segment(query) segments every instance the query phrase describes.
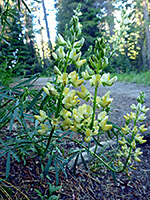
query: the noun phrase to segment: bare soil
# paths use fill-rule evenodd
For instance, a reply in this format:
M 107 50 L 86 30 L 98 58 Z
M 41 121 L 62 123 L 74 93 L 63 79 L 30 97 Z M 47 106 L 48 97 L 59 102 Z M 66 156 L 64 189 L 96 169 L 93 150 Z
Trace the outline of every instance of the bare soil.
M 60 174 L 60 184 L 63 188 L 55 194 L 60 196 L 60 199 L 73 200 L 150 200 L 150 110 L 147 114 L 146 125 L 148 129 L 146 138 L 147 142 L 139 147 L 142 148 L 143 153 L 141 157 L 142 162 L 136 164 L 137 169 L 130 172 L 129 177 L 123 174 L 116 174 L 116 182 L 114 183 L 111 172 L 106 169 L 91 172 L 83 170 L 80 166 L 77 169 L 75 177 L 70 170 L 66 169 L 68 177 L 66 179 L 63 174 Z M 99 87 L 98 95 L 102 96 L 109 90 L 110 90 L 113 101 L 111 109 L 109 121 L 116 123 L 119 127 L 120 126 L 124 125 L 124 120 L 123 115 L 131 111 L 130 104 L 135 103 L 136 105 L 136 99 L 140 92 L 144 90 L 145 96 L 146 94 L 145 103 L 146 107 L 150 107 L 150 87 L 146 87 L 128 83 L 123 83 L 117 82 L 111 87 Z M 37 193 L 35 193 L 34 189 L 39 189 L 44 195 L 48 190 L 48 186 L 45 180 L 40 179 L 41 168 L 40 161 L 38 157 L 32 158 L 28 157 L 25 166 L 22 160 L 20 163 L 12 161 L 11 167 L 10 174 L 8 181 L 14 185 L 27 195 L 30 200 L 40 200 L 41 198 L 37 196 Z M 0 177 L 4 178 L 6 162 L 6 157 L 2 157 L 0 161 Z M 45 78 L 39 78 L 35 84 L 36 88 L 40 88 L 44 86 L 49 79 Z M 13 193 L 12 199 L 17 199 L 21 200 L 26 198 L 19 196 L 18 192 L 14 190 Z M 55 176 L 52 172 L 50 175 L 53 184 L 55 184 Z M 92 87 L 86 83 L 86 86 L 92 94 L 94 92 Z M 8 199 L 6 198 L 2 197 L 2 199 Z

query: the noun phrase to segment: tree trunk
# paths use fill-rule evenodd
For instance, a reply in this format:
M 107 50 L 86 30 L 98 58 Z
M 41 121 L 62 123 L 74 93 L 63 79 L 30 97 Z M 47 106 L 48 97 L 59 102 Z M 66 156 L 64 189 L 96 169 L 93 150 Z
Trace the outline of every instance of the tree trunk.
M 44 18 L 46 26 L 47 35 L 48 39 L 48 43 L 49 49 L 53 49 L 52 48 L 51 42 L 49 29 L 48 24 L 46 10 L 44 0 L 42 0 L 42 4 L 44 13 Z
M 109 26 L 110 35 L 111 37 L 114 33 L 113 28 L 114 30 L 114 21 L 113 10 L 112 1 L 110 0 L 105 1 L 108 3 L 106 4 L 107 10 L 107 19 L 108 17 L 107 21 Z
M 148 64 L 148 68 L 150 71 L 150 34 L 149 25 L 148 21 L 149 23 L 148 11 L 147 4 L 146 0 L 143 0 L 142 4 L 143 2 L 143 10 L 144 20 L 146 35 L 147 49 L 147 54 Z

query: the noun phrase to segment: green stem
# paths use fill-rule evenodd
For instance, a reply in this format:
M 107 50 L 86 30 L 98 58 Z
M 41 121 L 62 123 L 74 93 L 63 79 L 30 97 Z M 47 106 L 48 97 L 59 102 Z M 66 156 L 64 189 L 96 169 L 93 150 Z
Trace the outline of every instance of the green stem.
M 95 117 L 96 105 L 96 100 L 98 87 L 95 87 L 94 99 L 93 106 L 93 110 L 92 119 L 90 127 L 91 130 L 93 127 Z
M 108 165 L 110 164 L 108 164 L 95 153 L 93 152 L 88 148 L 82 144 L 78 141 L 77 140 L 66 137 L 65 138 L 69 139 L 74 142 L 81 146 L 86 150 L 93 156 L 95 157 L 107 167 L 107 168 L 116 173 L 120 173 L 124 171 L 126 169 L 128 162 L 129 159 L 131 154 L 132 147 L 130 146 L 129 154 L 127 158 L 123 168 L 122 169 L 117 171 L 118 170 L 116 170 L 110 166 Z
M 50 144 L 53 133 L 54 133 L 55 128 L 54 126 L 51 130 L 48 140 L 46 148 L 44 153 L 46 153 L 47 150 Z

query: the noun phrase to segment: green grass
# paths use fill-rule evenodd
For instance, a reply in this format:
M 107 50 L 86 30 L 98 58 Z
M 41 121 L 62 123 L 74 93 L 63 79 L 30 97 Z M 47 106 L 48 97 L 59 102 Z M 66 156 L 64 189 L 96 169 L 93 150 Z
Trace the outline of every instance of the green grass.
M 118 81 L 125 82 L 135 83 L 146 86 L 150 86 L 150 71 L 145 72 L 137 73 L 133 72 L 128 74 L 126 73 L 119 74 L 115 73 L 112 74 L 112 76 L 116 76 L 115 75 L 118 77 Z

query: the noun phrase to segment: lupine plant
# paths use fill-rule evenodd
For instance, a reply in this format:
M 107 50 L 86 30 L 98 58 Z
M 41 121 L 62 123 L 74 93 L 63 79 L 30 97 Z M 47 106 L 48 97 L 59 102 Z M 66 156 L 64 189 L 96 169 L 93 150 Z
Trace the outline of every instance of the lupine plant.
M 57 46 L 55 51 L 52 55 L 58 65 L 53 67 L 56 75 L 56 83 L 48 82 L 46 86 L 43 87 L 43 99 L 46 95 L 46 104 L 52 97 L 55 108 L 53 113 L 51 110 L 39 110 L 39 114 L 35 115 L 37 131 L 41 138 L 42 146 L 41 151 L 43 156 L 49 155 L 49 161 L 45 168 L 47 172 L 50 165 L 54 162 L 55 170 L 57 170 L 59 166 L 64 173 L 65 173 L 64 165 L 68 164 L 69 161 L 74 158 L 74 170 L 80 155 L 85 167 L 87 167 L 84 157 L 82 153 L 86 151 L 94 158 L 106 166 L 106 167 L 114 172 L 121 172 L 126 171 L 130 167 L 134 168 L 134 161 L 140 161 L 139 157 L 142 153 L 141 148 L 136 148 L 136 144 L 146 142 L 141 134 L 142 133 L 147 130 L 144 124 L 138 126 L 138 122 L 142 122 L 146 119 L 145 115 L 148 110 L 143 104 L 144 95 L 142 92 L 140 95 L 137 106 L 133 105 L 131 107 L 133 111 L 125 116 L 125 126 L 119 129 L 108 121 L 112 100 L 109 90 L 104 96 L 99 96 L 98 90 L 102 85 L 111 87 L 116 82 L 117 78 L 116 76 L 111 78 L 110 73 L 105 73 L 104 70 L 108 65 L 109 58 L 105 55 L 109 55 L 108 54 L 104 38 L 97 38 L 94 46 L 93 55 L 86 60 L 81 58 L 81 49 L 85 41 L 81 34 L 82 26 L 79 21 L 79 17 L 81 14 L 79 5 L 70 21 L 70 36 L 66 41 L 62 35 L 58 34 L 57 41 Z M 107 138 L 115 138 L 116 144 L 113 148 L 113 153 L 109 155 L 107 159 L 104 152 L 105 146 L 101 144 L 102 140 L 100 135 L 105 134 Z M 64 140 L 70 141 L 77 144 L 78 149 L 70 150 L 67 156 L 62 149 L 60 142 Z M 76 71 L 84 65 L 86 65 L 86 70 L 79 75 Z M 93 89 L 94 94 L 91 94 L 89 90 L 85 87 L 88 81 Z M 68 73 L 70 65 L 74 65 L 77 69 L 69 73 Z M 96 150 L 98 146 L 103 146 L 103 150 L 100 155 Z M 95 142 L 95 149 L 93 152 L 90 148 L 91 142 Z M 108 149 L 106 153 L 108 154 Z

